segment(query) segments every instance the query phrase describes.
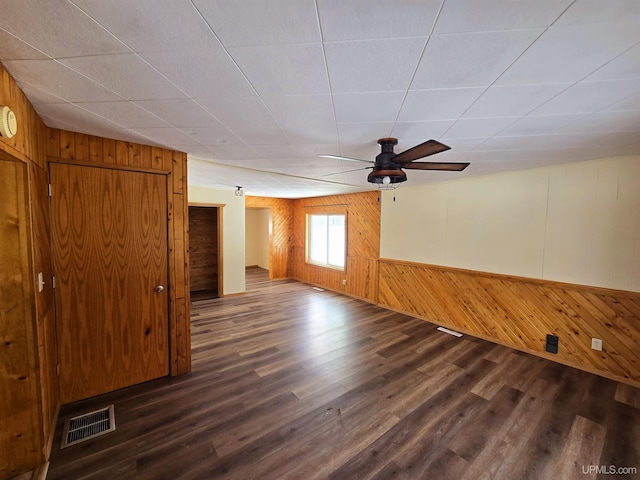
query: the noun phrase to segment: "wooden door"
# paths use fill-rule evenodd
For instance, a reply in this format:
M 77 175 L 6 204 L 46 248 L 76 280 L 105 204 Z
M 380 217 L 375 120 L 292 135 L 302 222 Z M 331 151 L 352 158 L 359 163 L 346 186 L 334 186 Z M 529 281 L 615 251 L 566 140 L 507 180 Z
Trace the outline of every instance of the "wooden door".
M 56 284 L 55 292 L 58 338 L 60 395 L 62 403 L 72 402 L 163 376 L 169 374 L 167 260 L 167 214 L 166 177 L 162 175 L 73 165 L 51 164 L 53 249 Z

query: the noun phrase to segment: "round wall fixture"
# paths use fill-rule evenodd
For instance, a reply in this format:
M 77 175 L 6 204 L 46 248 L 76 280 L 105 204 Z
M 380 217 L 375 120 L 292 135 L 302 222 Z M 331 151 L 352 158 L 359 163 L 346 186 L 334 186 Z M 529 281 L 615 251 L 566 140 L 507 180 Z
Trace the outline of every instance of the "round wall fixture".
M 7 138 L 12 138 L 16 134 L 17 130 L 17 120 L 14 113 L 9 107 L 5 106 L 0 106 L 0 136 Z

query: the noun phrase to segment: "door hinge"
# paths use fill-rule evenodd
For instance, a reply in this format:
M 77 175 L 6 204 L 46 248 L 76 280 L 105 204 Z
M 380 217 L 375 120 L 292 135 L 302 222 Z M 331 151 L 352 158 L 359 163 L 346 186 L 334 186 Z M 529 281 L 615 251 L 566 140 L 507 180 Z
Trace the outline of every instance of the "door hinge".
M 56 280 L 55 276 L 52 276 L 52 288 L 55 289 L 56 287 Z
M 52 184 L 49 183 L 48 186 L 48 196 L 51 197 L 52 197 L 52 193 L 53 189 L 52 188 Z

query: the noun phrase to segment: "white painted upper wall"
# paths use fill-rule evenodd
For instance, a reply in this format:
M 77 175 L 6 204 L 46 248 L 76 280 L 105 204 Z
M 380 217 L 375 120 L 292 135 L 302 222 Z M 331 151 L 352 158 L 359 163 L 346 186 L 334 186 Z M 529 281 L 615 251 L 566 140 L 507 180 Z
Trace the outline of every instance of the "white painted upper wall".
M 189 185 L 188 190 L 188 200 L 190 204 L 195 203 L 213 205 L 224 205 L 221 209 L 222 215 L 222 248 L 223 288 L 223 296 L 245 292 L 245 196 L 235 196 L 234 191 Z
M 597 160 L 418 186 L 403 185 L 395 191 L 384 191 L 382 197 L 381 230 L 381 257 L 386 258 L 557 281 L 640 292 L 640 155 Z

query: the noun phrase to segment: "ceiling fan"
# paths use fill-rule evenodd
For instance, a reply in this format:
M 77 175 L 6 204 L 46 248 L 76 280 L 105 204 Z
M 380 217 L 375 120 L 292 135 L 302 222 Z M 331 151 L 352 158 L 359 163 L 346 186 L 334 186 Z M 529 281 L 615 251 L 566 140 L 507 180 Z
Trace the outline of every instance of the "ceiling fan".
M 446 162 L 415 162 L 415 160 L 445 151 L 450 149 L 450 147 L 435 140 L 429 140 L 398 154 L 394 153 L 393 148 L 398 142 L 396 138 L 380 138 L 377 143 L 381 145 L 381 153 L 376 156 L 376 161 L 372 161 L 333 155 L 318 155 L 321 157 L 369 163 L 374 165 L 363 169 L 372 169 L 367 178 L 368 182 L 376 184 L 392 184 L 406 181 L 407 177 L 403 169 L 454 171 L 463 171 L 470 163 Z

